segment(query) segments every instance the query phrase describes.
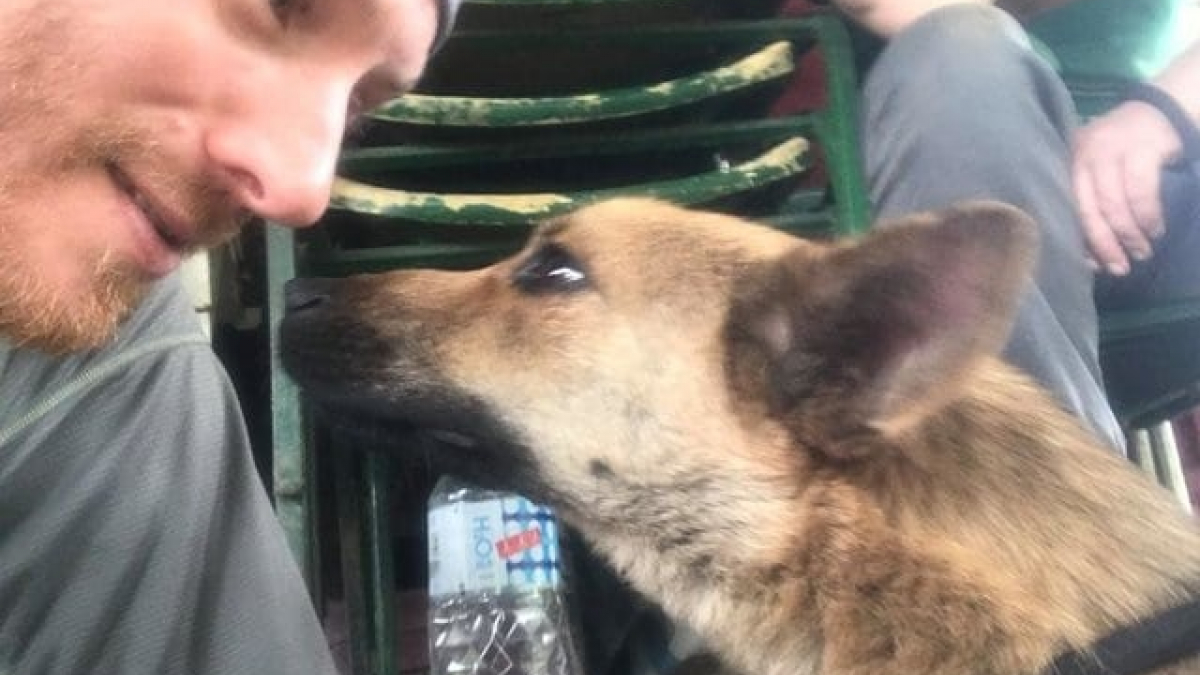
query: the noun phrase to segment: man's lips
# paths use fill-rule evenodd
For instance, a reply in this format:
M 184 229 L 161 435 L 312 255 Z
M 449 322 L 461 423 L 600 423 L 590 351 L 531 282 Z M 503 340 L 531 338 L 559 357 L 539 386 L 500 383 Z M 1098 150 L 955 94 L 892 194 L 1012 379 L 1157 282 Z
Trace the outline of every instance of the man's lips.
M 166 247 L 180 254 L 184 254 L 194 248 L 186 234 L 189 230 L 186 220 L 171 210 L 164 204 L 158 202 L 145 192 L 138 188 L 131 178 L 115 164 L 108 164 L 108 170 L 116 185 L 144 215 Z

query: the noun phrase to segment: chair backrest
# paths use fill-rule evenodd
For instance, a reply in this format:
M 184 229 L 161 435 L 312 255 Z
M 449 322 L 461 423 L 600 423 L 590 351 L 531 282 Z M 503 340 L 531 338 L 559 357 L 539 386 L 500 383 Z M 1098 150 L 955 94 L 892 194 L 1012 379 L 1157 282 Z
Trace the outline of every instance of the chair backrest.
M 593 201 L 619 195 L 652 195 L 678 203 L 730 210 L 813 236 L 835 236 L 864 230 L 868 216 L 859 165 L 855 80 L 845 33 L 838 19 L 823 12 L 801 17 L 748 16 L 745 4 L 730 18 L 720 15 L 721 2 L 699 3 L 676 0 L 493 0 L 464 7 L 465 27 L 452 38 L 420 93 L 389 102 L 374 111 L 360 146 L 345 152 L 326 227 L 308 242 L 302 270 L 326 275 L 413 265 L 471 267 L 513 250 L 532 224 Z M 823 86 L 806 109 L 793 103 L 803 73 Z M 523 21 L 507 13 L 526 12 Z

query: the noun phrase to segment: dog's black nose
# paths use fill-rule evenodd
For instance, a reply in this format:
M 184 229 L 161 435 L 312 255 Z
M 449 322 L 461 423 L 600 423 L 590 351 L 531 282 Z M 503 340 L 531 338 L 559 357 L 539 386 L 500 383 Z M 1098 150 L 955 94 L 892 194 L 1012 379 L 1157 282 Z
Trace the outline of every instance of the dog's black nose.
M 284 303 L 287 312 L 295 312 L 312 309 L 320 306 L 330 299 L 333 288 L 333 280 L 318 278 L 297 278 L 286 282 L 284 289 Z

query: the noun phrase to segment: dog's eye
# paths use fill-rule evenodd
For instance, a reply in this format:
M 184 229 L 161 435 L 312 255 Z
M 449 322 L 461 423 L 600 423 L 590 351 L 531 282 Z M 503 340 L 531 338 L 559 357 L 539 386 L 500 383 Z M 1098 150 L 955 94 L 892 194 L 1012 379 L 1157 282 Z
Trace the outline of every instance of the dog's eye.
M 523 291 L 533 293 L 564 292 L 579 290 L 587 286 L 588 279 L 583 267 L 576 258 L 560 245 L 549 244 L 539 248 L 518 268 L 513 277 L 514 284 Z

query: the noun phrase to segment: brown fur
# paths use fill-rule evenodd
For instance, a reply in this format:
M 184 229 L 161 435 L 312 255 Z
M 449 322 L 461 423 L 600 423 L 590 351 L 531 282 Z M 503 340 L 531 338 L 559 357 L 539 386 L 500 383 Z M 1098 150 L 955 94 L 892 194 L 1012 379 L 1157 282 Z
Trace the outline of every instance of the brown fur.
M 1200 547 L 1196 529 L 1169 496 L 1099 444 L 1034 384 L 996 359 L 1034 251 L 1033 225 L 1014 209 L 979 203 L 897 222 L 858 242 L 833 245 L 804 241 L 726 216 L 689 211 L 647 200 L 619 200 L 589 207 L 539 231 L 522 254 L 483 270 L 465 273 L 418 271 L 354 278 L 314 288 L 283 326 L 285 363 L 318 403 L 363 427 L 440 429 L 451 444 L 439 452 L 460 471 L 551 503 L 638 588 L 701 632 L 731 665 L 747 673 L 855 675 L 1034 674 L 1065 649 L 1085 647 L 1103 634 L 1192 596 L 1200 579 Z M 580 271 L 582 279 L 547 273 L 552 269 Z

